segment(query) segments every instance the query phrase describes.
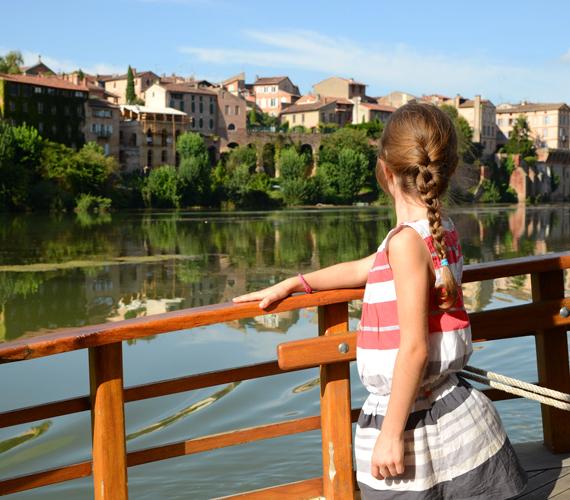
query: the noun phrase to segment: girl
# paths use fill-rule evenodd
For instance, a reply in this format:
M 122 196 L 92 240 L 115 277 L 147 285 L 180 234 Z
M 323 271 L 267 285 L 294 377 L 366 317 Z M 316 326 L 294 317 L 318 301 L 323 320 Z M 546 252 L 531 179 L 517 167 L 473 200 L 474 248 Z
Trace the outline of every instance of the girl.
M 357 342 L 357 362 L 359 375 L 370 394 L 364 404 L 356 427 L 355 448 L 358 482 L 363 499 L 471 499 L 492 500 L 509 498 L 521 492 L 526 483 L 526 478 L 491 402 L 456 374 L 467 362 L 472 352 L 469 320 L 463 305 L 461 282 L 463 259 L 457 233 L 450 219 L 442 217 L 441 199 L 457 166 L 457 143 L 454 125 L 447 115 L 434 105 L 412 103 L 399 108 L 388 121 L 381 140 L 376 176 L 382 188 L 393 199 L 398 225 L 389 232 L 376 253 L 357 261 L 343 263 L 283 281 L 269 288 L 235 298 L 235 302 L 259 300 L 261 309 L 294 292 L 366 286 Z

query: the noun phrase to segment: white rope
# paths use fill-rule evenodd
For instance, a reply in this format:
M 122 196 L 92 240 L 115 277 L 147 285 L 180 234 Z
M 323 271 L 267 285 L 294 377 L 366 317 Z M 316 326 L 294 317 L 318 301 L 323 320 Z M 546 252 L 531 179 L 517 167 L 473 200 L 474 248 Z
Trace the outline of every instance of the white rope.
M 553 398 L 568 402 L 570 402 L 570 395 L 556 390 L 550 389 L 526 382 L 493 372 L 473 367 L 468 365 L 463 368 L 465 370 L 499 382 L 526 390 L 532 392 Z
M 552 406 L 563 410 L 570 411 L 570 404 L 559 400 L 548 397 L 520 388 L 507 385 L 488 378 L 487 377 L 464 371 L 459 373 L 464 377 L 481 383 L 505 392 L 514 394 L 525 398 L 534 400 L 546 405 Z M 532 384 L 527 384 L 531 386 L 538 387 Z M 566 397 L 568 397 L 568 395 L 561 393 Z

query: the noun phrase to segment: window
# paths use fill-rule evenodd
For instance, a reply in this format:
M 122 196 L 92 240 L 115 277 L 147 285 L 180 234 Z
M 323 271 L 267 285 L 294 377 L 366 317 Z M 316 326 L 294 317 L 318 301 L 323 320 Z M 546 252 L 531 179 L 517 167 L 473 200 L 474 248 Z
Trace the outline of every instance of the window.
M 296 123 L 296 114 L 293 114 L 292 117 L 292 123 Z
M 268 87 L 264 87 L 263 90 L 264 93 L 268 93 Z
M 195 118 L 193 117 L 191 117 L 190 122 L 191 128 L 195 128 Z
M 162 150 L 161 155 L 161 161 L 163 164 L 167 162 L 167 154 L 166 150 Z
M 191 97 L 191 112 L 194 113 L 195 111 L 195 97 L 193 94 Z
M 14 96 L 14 97 L 19 95 L 19 86 L 18 86 L 15 84 L 10 84 L 8 88 L 8 93 L 10 96 Z
M 272 108 L 277 106 L 277 100 L 276 98 L 272 98 L 270 101 L 270 107 L 272 107 Z
M 235 108 L 235 115 L 239 115 L 239 106 L 236 105 Z
M 37 94 L 42 94 L 42 90 L 44 90 L 40 87 L 34 87 L 34 93 Z
M 28 85 L 24 85 L 22 88 L 22 95 L 26 97 L 30 97 L 32 94 L 32 87 Z
M 56 115 L 57 113 L 57 108 L 55 105 L 51 107 L 51 113 L 52 115 Z
M 547 125 L 551 123 L 551 117 L 549 115 L 545 115 L 544 118 L 544 124 Z
M 232 131 L 236 129 L 235 125 L 232 123 L 231 122 L 228 126 L 228 130 Z
M 543 128 L 543 134 L 542 132 L 543 137 L 548 137 L 548 130 L 547 128 Z
M 152 167 L 152 163 L 153 159 L 152 151 L 150 148 L 147 152 L 147 165 L 148 167 Z
M 10 101 L 9 106 L 9 108 L 11 112 L 15 112 L 16 110 L 16 105 L 14 101 Z
M 200 118 L 199 121 L 199 128 L 202 129 L 203 127 L 203 118 Z
M 276 86 L 272 86 L 271 88 L 271 92 L 273 93 L 277 92 L 277 88 Z
M 22 112 L 24 113 L 28 113 L 28 104 L 27 102 L 23 102 L 22 105 Z
M 54 124 L 52 124 L 51 130 L 53 135 L 56 135 L 57 133 L 57 126 Z
M 109 143 L 105 143 L 104 146 L 104 154 L 105 156 L 109 156 L 110 152 L 110 147 Z
M 209 106 L 209 110 L 210 114 L 214 114 L 214 105 L 213 100 L 210 100 Z
M 52 88 L 47 88 L 47 90 L 46 90 L 48 95 L 55 95 L 56 93 L 56 89 Z
M 203 112 L 203 102 L 200 102 L 199 105 L 199 113 L 202 114 Z
M 181 99 L 179 109 L 182 111 L 184 111 L 184 101 L 182 100 Z
M 37 110 L 38 114 L 42 114 L 44 111 L 44 106 L 42 102 L 38 102 L 37 105 Z
M 211 119 L 209 121 L 209 126 L 210 130 L 213 130 L 214 126 L 214 121 L 215 120 Z
M 75 97 L 83 98 L 84 97 L 84 93 L 80 91 L 75 91 Z
M 224 111 L 226 115 L 229 115 L 230 113 L 230 107 L 229 105 L 225 105 Z
M 43 124 L 44 123 L 40 122 L 38 124 L 38 130 L 41 134 L 43 132 L 44 128 Z

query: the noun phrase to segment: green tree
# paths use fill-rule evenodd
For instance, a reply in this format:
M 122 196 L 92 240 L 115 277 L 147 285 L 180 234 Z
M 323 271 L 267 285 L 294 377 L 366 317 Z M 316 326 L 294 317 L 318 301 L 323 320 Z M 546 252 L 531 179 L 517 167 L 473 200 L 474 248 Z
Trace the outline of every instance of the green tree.
M 352 203 L 365 184 L 370 171 L 369 160 L 363 152 L 348 148 L 340 150 L 336 163 L 326 162 L 320 166 L 319 175 L 323 182 L 326 196 L 332 201 L 336 201 L 342 203 Z
M 172 208 L 172 207 L 179 208 L 181 201 L 181 196 L 179 190 L 179 181 L 177 172 L 174 166 L 165 165 L 152 170 L 146 179 L 142 191 L 143 198 L 147 206 L 151 207 Z
M 127 74 L 127 80 L 126 93 L 125 97 L 128 104 L 135 104 L 137 99 L 135 92 L 134 78 L 134 74 L 132 69 L 129 64 Z
M 379 120 L 373 120 L 358 124 L 350 124 L 346 127 L 351 128 L 364 131 L 367 137 L 373 139 L 379 139 L 383 133 L 384 127 L 384 123 Z
M 180 190 L 183 202 L 187 204 L 208 204 L 211 190 L 211 171 L 209 157 L 204 141 L 201 135 L 197 133 L 188 132 L 181 135 L 177 140 L 176 148 L 180 156 L 180 163 L 178 172 L 180 184 Z
M 473 142 L 473 131 L 465 118 L 459 114 L 457 110 L 453 105 L 443 104 L 440 108 L 450 117 L 454 125 L 456 131 L 458 146 L 458 154 L 465 162 L 471 164 L 481 156 L 481 151 Z
M 15 74 L 21 73 L 21 68 L 20 68 L 23 64 L 23 58 L 21 52 L 17 51 L 9 51 L 4 57 L 0 56 L 0 73 Z
M 281 188 L 283 195 L 284 202 L 288 205 L 297 205 L 305 203 L 309 193 L 308 181 L 306 177 L 306 170 L 307 160 L 305 155 L 299 153 L 293 148 L 286 148 L 281 150 L 279 161 L 279 166 L 281 177 Z
M 507 142 L 503 148 L 503 151 L 509 154 L 520 154 L 522 158 L 533 157 L 536 155 L 536 150 L 530 136 L 530 128 L 526 118 L 522 114 L 516 118 L 511 131 Z

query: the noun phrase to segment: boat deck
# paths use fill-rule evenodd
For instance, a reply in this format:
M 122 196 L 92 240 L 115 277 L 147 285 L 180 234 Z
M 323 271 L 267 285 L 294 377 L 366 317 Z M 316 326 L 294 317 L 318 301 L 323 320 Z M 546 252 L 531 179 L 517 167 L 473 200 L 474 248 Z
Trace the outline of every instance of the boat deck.
M 557 455 L 552 454 L 540 443 L 522 443 L 514 446 L 529 477 L 529 482 L 525 491 L 516 499 L 533 500 L 541 500 L 554 498 L 558 500 L 570 500 L 570 453 Z

